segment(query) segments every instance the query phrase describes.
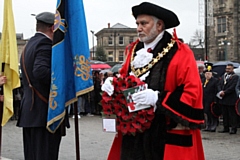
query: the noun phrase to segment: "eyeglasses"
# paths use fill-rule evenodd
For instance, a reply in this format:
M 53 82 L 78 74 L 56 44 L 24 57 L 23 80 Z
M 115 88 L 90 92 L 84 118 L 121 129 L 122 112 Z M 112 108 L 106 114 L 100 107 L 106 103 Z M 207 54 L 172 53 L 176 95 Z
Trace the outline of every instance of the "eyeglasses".
M 233 68 L 226 68 L 226 70 L 231 70 Z

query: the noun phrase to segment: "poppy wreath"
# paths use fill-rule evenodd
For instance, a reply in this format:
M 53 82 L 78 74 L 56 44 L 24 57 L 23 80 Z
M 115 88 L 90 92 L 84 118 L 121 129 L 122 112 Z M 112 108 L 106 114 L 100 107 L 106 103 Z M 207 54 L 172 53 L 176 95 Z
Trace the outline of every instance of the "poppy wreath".
M 112 96 L 109 96 L 106 91 L 102 93 L 102 98 L 101 102 L 103 110 L 103 114 L 107 116 L 116 115 L 116 123 L 117 131 L 121 132 L 124 136 L 126 134 L 131 135 L 135 135 L 139 132 L 143 132 L 151 126 L 151 123 L 154 117 L 154 111 L 153 107 L 151 107 L 133 112 L 129 112 L 128 107 L 128 103 L 123 93 L 123 90 L 145 84 L 145 82 L 143 82 L 138 78 L 132 75 L 131 75 L 127 77 L 114 77 L 112 83 L 114 87 L 114 92 Z

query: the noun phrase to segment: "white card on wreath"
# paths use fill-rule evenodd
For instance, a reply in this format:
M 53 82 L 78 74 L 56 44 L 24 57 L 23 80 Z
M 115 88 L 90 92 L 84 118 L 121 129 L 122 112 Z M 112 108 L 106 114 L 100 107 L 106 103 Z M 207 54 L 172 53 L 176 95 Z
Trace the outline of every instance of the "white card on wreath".
M 116 119 L 108 118 L 103 118 L 103 131 L 106 132 L 116 132 Z
M 138 105 L 134 103 L 133 104 L 132 95 L 133 94 L 143 90 L 147 89 L 147 84 L 143 84 L 143 85 L 136 86 L 131 88 L 129 88 L 123 91 L 123 93 L 126 99 L 127 103 L 127 105 L 129 112 L 133 112 L 137 111 L 151 107 L 150 105 L 144 105 L 140 104 Z

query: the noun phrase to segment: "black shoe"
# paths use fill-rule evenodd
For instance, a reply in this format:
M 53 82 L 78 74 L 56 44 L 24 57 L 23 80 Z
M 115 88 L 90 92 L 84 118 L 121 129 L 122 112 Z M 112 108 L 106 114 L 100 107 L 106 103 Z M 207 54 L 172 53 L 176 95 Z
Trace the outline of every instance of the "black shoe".
M 211 132 L 216 132 L 216 129 L 212 130 L 209 131 Z
M 228 133 L 231 134 L 236 134 L 237 133 L 237 129 L 236 128 L 232 128 L 230 132 Z
M 210 130 L 208 129 L 204 129 L 201 131 L 210 132 Z

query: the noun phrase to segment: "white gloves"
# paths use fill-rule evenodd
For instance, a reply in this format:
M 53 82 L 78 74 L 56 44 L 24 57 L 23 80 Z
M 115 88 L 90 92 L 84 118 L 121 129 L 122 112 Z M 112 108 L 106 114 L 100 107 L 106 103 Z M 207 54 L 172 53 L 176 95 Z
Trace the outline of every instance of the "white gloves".
M 101 90 L 107 92 L 110 97 L 112 95 L 114 91 L 114 87 L 112 83 L 113 79 L 113 77 L 108 77 L 103 84 L 101 88 Z
M 132 97 L 134 103 L 139 104 L 150 105 L 156 107 L 156 103 L 158 99 L 158 95 L 159 91 L 154 91 L 151 89 L 148 89 L 141 91 L 133 94 Z

